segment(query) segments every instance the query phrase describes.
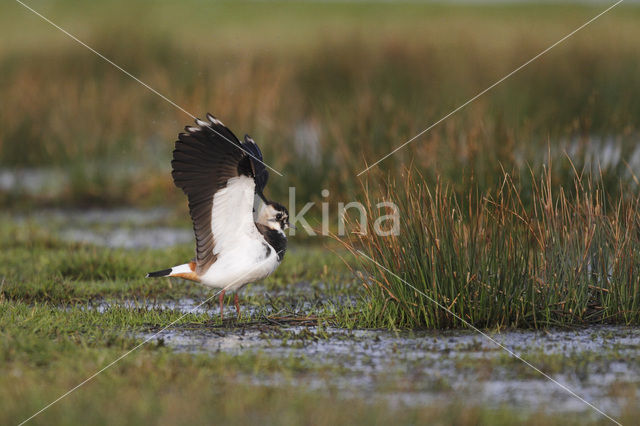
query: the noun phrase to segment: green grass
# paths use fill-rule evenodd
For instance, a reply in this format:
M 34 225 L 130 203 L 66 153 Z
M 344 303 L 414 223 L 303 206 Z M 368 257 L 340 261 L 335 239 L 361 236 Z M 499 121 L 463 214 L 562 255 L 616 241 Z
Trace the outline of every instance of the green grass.
M 389 181 L 384 198 L 395 202 L 400 207 L 400 231 L 397 236 L 383 237 L 377 235 L 372 224 L 368 224 L 367 233 L 354 233 L 343 241 L 355 255 L 361 249 L 382 267 L 361 256 L 353 266 L 364 270 L 363 281 L 371 296 L 369 308 L 373 326 L 387 326 L 444 328 L 465 326 L 459 318 L 477 327 L 514 327 L 537 328 L 607 323 L 636 324 L 640 323 L 640 258 L 640 220 L 637 191 L 624 191 L 626 198 L 611 198 L 598 182 L 576 177 L 572 188 L 555 187 L 550 172 L 531 176 L 529 184 L 533 189 L 531 207 L 521 201 L 521 184 L 505 174 L 501 185 L 489 192 L 475 191 L 459 194 L 442 184 L 431 185 L 410 169 L 404 177 Z M 427 294 L 428 298 L 408 286 L 402 279 Z M 430 298 L 450 310 L 455 316 L 433 303 Z M 366 198 L 367 206 L 374 198 Z
M 177 320 L 175 327 L 197 327 L 207 330 L 221 327 L 215 305 L 210 312 L 185 315 L 175 310 L 118 305 L 118 301 L 138 299 L 144 307 L 149 301 L 184 297 L 205 298 L 209 292 L 182 281 L 150 280 L 140 277 L 139 265 L 150 268 L 165 266 L 190 253 L 190 246 L 166 250 L 135 250 L 109 249 L 62 242 L 48 231 L 28 223 L 17 224 L 6 215 L 0 227 L 0 244 L 3 254 L 0 273 L 0 424 L 14 424 L 26 418 L 141 342 L 136 333 L 157 330 Z M 450 403 L 410 408 L 393 408 L 383 401 L 355 395 L 349 397 L 326 390 L 313 392 L 292 383 L 309 377 L 330 383 L 341 367 L 293 356 L 278 360 L 269 354 L 248 352 L 232 356 L 223 352 L 194 355 L 174 352 L 159 340 L 153 340 L 34 419 L 33 424 L 136 424 L 209 423 L 242 424 L 258 421 L 263 424 L 401 423 L 512 424 L 515 418 L 525 424 L 566 424 L 567 418 L 553 415 L 519 413 L 509 408 L 482 408 L 453 399 Z M 354 294 L 357 290 L 347 279 L 348 272 L 336 255 L 323 248 L 294 248 L 279 270 L 264 285 L 272 293 L 291 290 L 299 280 L 322 284 L 320 297 Z M 318 315 L 322 324 L 341 325 L 348 311 L 334 303 L 301 313 Z M 251 327 L 252 322 L 266 323 L 261 313 L 251 317 L 226 323 L 224 327 Z M 305 333 L 283 333 L 276 336 L 289 345 L 304 344 Z M 268 300 L 258 295 L 250 297 L 246 303 L 289 304 L 286 294 Z M 114 306 L 101 312 L 91 308 L 93 302 L 104 299 L 114 300 Z M 280 381 L 278 386 L 253 384 L 251 379 L 272 377 Z M 324 333 L 320 330 L 310 338 L 321 339 Z M 405 384 L 394 384 L 401 391 Z M 636 413 L 629 411 L 626 415 L 630 418 Z M 577 424 L 578 418 L 568 420 Z
M 55 234 L 55 228 L 48 229 L 29 221 L 17 223 L 12 215 L 2 215 L 0 227 L 0 248 L 3 252 L 3 260 L 0 266 L 0 294 L 9 299 L 30 303 L 43 302 L 58 304 L 86 303 L 108 299 L 176 300 L 182 298 L 204 299 L 214 294 L 204 287 L 187 281 L 179 280 L 144 278 L 147 272 L 162 269 L 188 261 L 193 257 L 192 244 L 166 249 L 123 250 L 61 241 Z M 285 261 L 274 274 L 262 283 L 266 290 L 281 290 L 297 283 L 322 284 L 329 295 L 339 295 L 353 288 L 353 280 L 341 257 L 348 256 L 344 251 L 336 253 L 335 248 L 319 246 L 297 246 L 293 244 L 289 249 Z M 254 295 L 248 300 L 256 303 L 265 302 L 264 298 Z

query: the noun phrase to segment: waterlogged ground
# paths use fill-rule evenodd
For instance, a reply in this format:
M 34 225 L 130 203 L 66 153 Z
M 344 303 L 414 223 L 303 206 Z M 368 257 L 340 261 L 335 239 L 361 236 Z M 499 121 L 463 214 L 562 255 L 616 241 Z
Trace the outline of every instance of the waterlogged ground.
M 505 406 L 534 413 L 541 410 L 548 412 L 593 414 L 585 404 L 484 337 L 474 331 L 414 331 L 356 330 L 312 325 L 314 321 L 300 321 L 307 324 L 291 326 L 290 317 L 221 327 L 205 325 L 172 327 L 165 330 L 150 330 L 137 335 L 156 344 L 163 344 L 179 352 L 214 354 L 222 352 L 233 355 L 249 352 L 258 353 L 277 359 L 294 359 L 316 366 L 318 371 L 299 376 L 284 374 L 252 374 L 238 379 L 271 386 L 292 385 L 324 392 L 339 392 L 346 397 L 355 395 L 369 399 L 382 399 L 394 406 L 418 406 L 444 403 L 460 397 L 469 403 L 498 408 Z M 575 330 L 517 331 L 488 332 L 496 341 L 532 363 L 606 412 L 620 415 L 629 405 L 640 401 L 629 394 L 620 395 L 620 389 L 638 391 L 640 384 L 640 331 L 629 327 L 601 326 Z M 192 300 L 180 305 L 168 304 L 169 308 L 188 312 L 199 309 Z
M 259 417 L 266 423 L 300 423 L 312 417 L 318 424 L 387 422 L 406 423 L 511 424 L 516 421 L 539 424 L 607 423 L 605 418 L 474 331 L 377 330 L 363 328 L 367 313 L 366 293 L 337 255 L 347 255 L 330 247 L 292 245 L 282 266 L 269 280 L 246 287 L 241 294 L 242 315 L 238 320 L 230 300 L 226 299 L 224 323 L 220 321 L 216 294 L 196 285 L 180 281 L 144 279 L 144 272 L 168 266 L 191 255 L 190 226 L 171 211 L 125 209 L 80 211 L 50 210 L 33 214 L 4 215 L 0 231 L 0 248 L 4 253 L 0 273 L 0 423 L 16 423 L 140 343 L 146 344 L 34 421 L 42 423 L 168 423 L 181 420 L 199 424 L 215 416 L 225 422 L 246 422 Z M 627 422 L 636 417 L 640 399 L 640 330 L 626 327 L 602 326 L 587 328 L 538 331 L 487 331 L 492 337 L 609 414 Z

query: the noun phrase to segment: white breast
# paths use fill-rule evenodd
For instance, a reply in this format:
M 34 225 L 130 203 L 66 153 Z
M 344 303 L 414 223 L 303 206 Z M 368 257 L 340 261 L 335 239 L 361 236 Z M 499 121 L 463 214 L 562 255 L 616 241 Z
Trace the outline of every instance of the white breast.
M 201 278 L 201 282 L 208 286 L 218 288 L 224 288 L 230 291 L 238 289 L 249 283 L 261 280 L 265 278 L 275 271 L 279 264 L 278 256 L 273 248 L 257 240 L 253 240 L 252 243 L 221 254 L 217 260 Z
M 272 273 L 279 264 L 277 253 L 265 240 L 255 226 L 253 214 L 253 206 L 255 194 L 255 184 L 252 178 L 245 176 L 238 176 L 228 180 L 226 187 L 216 192 L 213 200 L 212 213 L 212 231 L 215 242 L 213 251 L 217 258 L 210 268 L 200 278 L 202 283 L 208 286 L 225 289 L 230 291 L 238 289 L 246 284 L 263 279 Z

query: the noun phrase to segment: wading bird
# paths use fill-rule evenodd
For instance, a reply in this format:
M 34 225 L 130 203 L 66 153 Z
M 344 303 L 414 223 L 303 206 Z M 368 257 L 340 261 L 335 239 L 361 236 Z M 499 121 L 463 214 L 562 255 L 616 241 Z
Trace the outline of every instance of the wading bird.
M 233 290 L 236 310 L 239 316 L 238 291 L 247 284 L 267 277 L 278 267 L 284 257 L 287 241 L 285 230 L 290 227 L 287 208 L 278 203 L 267 200 L 263 193 L 268 177 L 261 151 L 255 142 L 246 134 L 243 143 L 220 121 L 208 113 L 206 121 L 196 119 L 196 126 L 187 126 L 184 133 L 180 133 L 173 152 L 172 175 L 174 182 L 188 197 L 189 208 L 196 240 L 196 257 L 191 261 L 165 270 L 149 273 L 146 277 L 178 277 L 204 284 L 210 287 L 222 289 L 219 296 L 220 314 L 223 319 L 223 304 L 225 292 Z M 262 201 L 258 214 L 254 216 L 256 194 Z

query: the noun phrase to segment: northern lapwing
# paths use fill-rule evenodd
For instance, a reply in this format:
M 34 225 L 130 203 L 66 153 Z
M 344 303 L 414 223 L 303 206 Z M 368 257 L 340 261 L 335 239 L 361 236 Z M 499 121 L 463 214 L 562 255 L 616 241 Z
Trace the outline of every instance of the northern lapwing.
M 207 121 L 196 119 L 196 126 L 187 126 L 184 133 L 180 133 L 173 152 L 172 175 L 175 185 L 187 194 L 196 242 L 195 260 L 165 270 L 149 273 L 146 277 L 177 277 L 201 283 L 210 287 L 222 289 L 219 296 L 220 314 L 223 319 L 223 300 L 226 292 L 231 291 L 235 292 L 234 302 L 238 316 L 240 312 L 237 292 L 245 285 L 265 278 L 277 268 L 283 259 L 287 243 L 285 231 L 290 226 L 288 212 L 283 205 L 266 199 L 263 193 L 269 175 L 264 163 L 261 151 L 255 142 L 247 135 L 242 143 L 221 121 L 207 113 Z M 256 195 L 263 201 L 255 216 L 254 207 L 257 202 Z

